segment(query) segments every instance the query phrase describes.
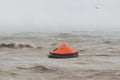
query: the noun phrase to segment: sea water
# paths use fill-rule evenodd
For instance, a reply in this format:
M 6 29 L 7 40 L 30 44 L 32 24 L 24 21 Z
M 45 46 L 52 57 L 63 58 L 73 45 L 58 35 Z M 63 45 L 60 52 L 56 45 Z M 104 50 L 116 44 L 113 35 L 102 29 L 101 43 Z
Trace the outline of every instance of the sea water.
M 120 32 L 110 32 L 94 31 L 67 31 L 65 32 L 15 32 L 10 34 L 2 35 L 1 33 L 0 38 L 0 43 L 15 43 L 20 44 L 18 43 L 31 44 L 36 46 L 47 47 L 53 47 L 52 44 L 54 44 L 54 46 L 57 46 L 62 43 L 66 43 L 79 51 L 87 53 L 102 53 L 104 54 L 106 52 L 115 53 L 119 53 L 120 51 Z

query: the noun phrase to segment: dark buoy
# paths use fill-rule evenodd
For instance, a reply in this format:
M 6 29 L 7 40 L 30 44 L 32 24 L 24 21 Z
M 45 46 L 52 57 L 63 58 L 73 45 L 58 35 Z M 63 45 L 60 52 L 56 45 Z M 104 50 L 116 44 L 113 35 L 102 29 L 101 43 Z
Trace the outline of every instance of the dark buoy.
M 65 44 L 61 44 L 59 47 L 49 52 L 51 53 L 47 56 L 50 58 L 71 58 L 78 57 L 78 52 L 75 50 L 71 48 L 67 45 Z

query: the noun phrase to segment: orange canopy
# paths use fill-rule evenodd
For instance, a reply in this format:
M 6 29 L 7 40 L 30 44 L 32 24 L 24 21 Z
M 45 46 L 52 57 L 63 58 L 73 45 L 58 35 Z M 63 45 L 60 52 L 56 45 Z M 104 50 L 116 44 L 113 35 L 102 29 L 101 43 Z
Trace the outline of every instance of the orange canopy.
M 61 44 L 60 46 L 52 51 L 50 51 L 50 53 L 57 54 L 75 54 L 77 51 L 71 48 L 67 45 L 65 44 Z

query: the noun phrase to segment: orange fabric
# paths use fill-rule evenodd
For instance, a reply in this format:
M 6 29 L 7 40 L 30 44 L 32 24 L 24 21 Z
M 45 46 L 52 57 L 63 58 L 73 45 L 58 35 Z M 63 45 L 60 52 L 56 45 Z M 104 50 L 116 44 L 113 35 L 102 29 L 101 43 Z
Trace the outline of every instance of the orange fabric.
M 71 48 L 65 44 L 61 44 L 60 46 L 52 51 L 50 51 L 51 53 L 58 54 L 73 54 L 77 52 L 77 51 Z

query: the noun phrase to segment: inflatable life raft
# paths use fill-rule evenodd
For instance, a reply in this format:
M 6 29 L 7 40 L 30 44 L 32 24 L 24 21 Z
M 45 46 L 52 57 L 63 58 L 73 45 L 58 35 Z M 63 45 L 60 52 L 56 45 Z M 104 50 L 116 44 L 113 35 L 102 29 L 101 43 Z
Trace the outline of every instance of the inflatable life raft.
M 78 57 L 78 52 L 75 50 L 71 48 L 66 44 L 61 44 L 60 46 L 55 49 L 49 52 L 51 53 L 47 56 L 50 58 L 69 58 Z

